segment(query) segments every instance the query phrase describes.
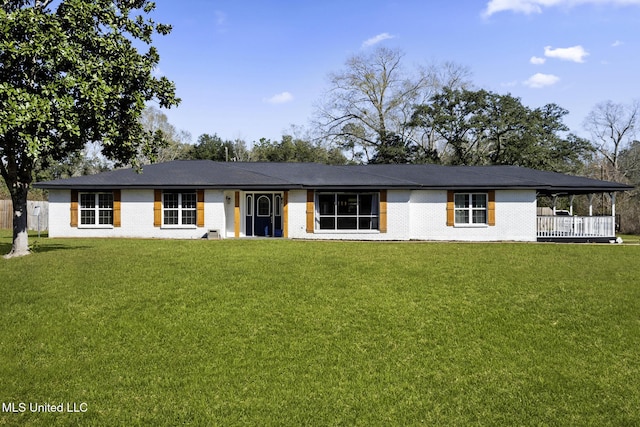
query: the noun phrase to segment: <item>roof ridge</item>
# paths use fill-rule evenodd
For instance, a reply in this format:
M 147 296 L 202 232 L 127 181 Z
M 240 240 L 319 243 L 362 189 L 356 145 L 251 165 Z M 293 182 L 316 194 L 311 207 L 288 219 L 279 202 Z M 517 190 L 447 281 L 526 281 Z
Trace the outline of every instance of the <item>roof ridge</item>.
M 228 167 L 232 168 L 257 175 L 269 178 L 273 178 L 282 180 L 286 182 L 291 185 L 297 185 L 292 181 L 288 179 L 283 179 L 282 177 L 254 171 L 243 168 L 232 166 Z M 226 164 L 231 163 L 236 164 L 240 163 L 245 165 L 253 163 L 256 164 L 260 162 L 218 162 Z M 283 163 L 281 162 L 261 162 L 262 164 L 273 163 Z
M 395 181 L 399 183 L 409 184 L 414 185 L 418 187 L 422 187 L 423 185 L 413 180 L 407 179 L 401 179 L 387 175 L 389 174 L 372 173 L 368 171 L 358 171 L 359 174 L 378 177 L 387 179 Z M 336 165 L 334 166 L 342 169 L 346 169 L 356 167 L 360 169 L 364 169 L 368 166 L 384 166 L 382 165 Z

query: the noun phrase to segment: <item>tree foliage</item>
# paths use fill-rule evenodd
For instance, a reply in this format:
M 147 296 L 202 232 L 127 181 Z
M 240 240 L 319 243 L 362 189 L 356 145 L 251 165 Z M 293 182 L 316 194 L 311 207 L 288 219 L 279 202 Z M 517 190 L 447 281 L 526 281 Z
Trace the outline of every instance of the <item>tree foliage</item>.
M 629 148 L 636 135 L 640 120 L 640 101 L 636 101 L 628 105 L 605 100 L 594 107 L 584 121 L 584 126 L 591 134 L 593 146 L 606 161 L 608 171 L 612 179 L 620 179 L 624 173 L 620 168 L 619 159 L 622 151 Z
M 284 162 L 312 162 L 328 164 L 346 164 L 347 160 L 339 148 L 326 148 L 320 145 L 313 144 L 307 140 L 294 137 L 290 135 L 283 135 L 280 142 L 273 141 L 263 138 L 252 148 L 251 156 L 253 161 Z
M 629 104 L 615 103 L 609 100 L 601 102 L 595 105 L 583 122 L 584 126 L 591 134 L 591 144 L 598 155 L 589 166 L 591 177 L 628 183 L 640 187 L 640 144 L 635 138 L 639 124 L 640 116 L 640 101 L 635 101 Z M 627 233 L 640 233 L 640 192 L 637 189 L 617 195 L 616 200 L 617 209 L 620 215 L 620 231 Z
M 37 162 L 47 158 L 58 161 L 83 148 L 86 143 L 100 141 L 104 157 L 121 164 L 135 162 L 139 153 L 152 158 L 161 144 L 161 135 L 144 131 L 139 119 L 147 101 L 155 100 L 162 108 L 177 105 L 174 84 L 165 77 L 154 77 L 152 71 L 159 61 L 159 54 L 151 44 L 154 34 L 167 35 L 172 28 L 144 17 L 156 7 L 149 0 L 61 0 L 54 11 L 49 8 L 50 0 L 12 0 L 3 2 L 0 11 L 0 171 L 8 187 L 14 206 L 14 239 L 12 255 L 28 254 L 26 231 L 26 198 Z M 137 47 L 147 45 L 149 49 L 141 54 Z
M 564 172 L 575 171 L 590 154 L 591 148 L 589 142 L 572 134 L 565 135 L 569 128 L 563 123 L 563 117 L 569 112 L 554 104 L 548 104 L 541 108 L 532 109 L 523 105 L 519 99 L 508 94 L 502 95 L 484 90 L 475 90 L 445 88 L 440 92 L 433 96 L 428 104 L 417 106 L 412 119 L 412 126 L 421 128 L 437 137 L 437 152 L 433 155 L 440 163 L 459 165 L 480 165 L 484 164 L 513 165 L 545 170 L 552 170 Z
M 437 151 L 411 141 L 404 140 L 403 138 L 395 134 L 388 134 L 379 146 L 373 157 L 369 160 L 368 164 L 415 164 L 438 163 L 439 159 Z
M 636 234 L 640 234 L 640 141 L 635 139 L 630 142 L 618 153 L 617 162 L 616 180 L 630 184 L 636 187 L 634 190 L 618 194 L 616 200 L 617 211 L 620 217 L 620 231 L 623 233 Z M 594 177 L 609 179 L 613 179 L 612 172 L 613 167 L 609 161 L 601 156 L 593 166 L 600 171 L 595 171 Z
M 107 160 L 99 154 L 98 144 L 87 144 L 83 150 L 71 152 L 64 158 L 54 163 L 50 158 L 43 159 L 42 165 L 37 165 L 34 174 L 36 181 L 45 181 L 79 176 L 90 175 L 110 170 L 113 168 L 113 163 Z M 48 165 L 43 168 L 43 164 Z
M 155 157 L 144 156 L 140 152 L 136 160 L 139 164 L 148 164 L 152 162 L 165 162 L 180 159 L 184 159 L 188 158 L 193 146 L 191 144 L 191 135 L 188 131 L 178 130 L 169 122 L 167 116 L 159 109 L 152 106 L 148 106 L 143 110 L 139 120 L 142 126 L 143 130 L 149 134 L 157 135 L 162 139 L 163 143 L 159 145 Z
M 198 139 L 197 143 L 191 151 L 190 158 L 195 159 L 204 159 L 218 161 L 245 161 L 249 160 L 250 156 L 249 152 L 244 141 L 238 139 L 234 141 L 227 140 L 223 140 L 216 134 L 202 134 Z
M 409 75 L 404 69 L 402 61 L 404 54 L 399 50 L 380 47 L 371 52 L 352 56 L 346 62 L 344 70 L 329 75 L 330 85 L 326 98 L 319 107 L 317 113 L 317 125 L 323 139 L 328 139 L 347 152 L 354 161 L 367 162 L 379 151 L 386 152 L 395 149 L 386 146 L 391 142 L 397 143 L 398 137 L 404 146 L 413 143 L 421 144 L 429 149 L 428 135 L 420 134 L 417 129 L 408 126 L 414 105 L 425 103 L 431 95 L 444 86 L 461 87 L 467 86 L 469 73 L 468 69 L 452 63 L 420 69 Z
M 633 140 L 628 146 L 619 153 L 619 167 L 626 177 L 633 185 L 640 186 L 640 140 Z

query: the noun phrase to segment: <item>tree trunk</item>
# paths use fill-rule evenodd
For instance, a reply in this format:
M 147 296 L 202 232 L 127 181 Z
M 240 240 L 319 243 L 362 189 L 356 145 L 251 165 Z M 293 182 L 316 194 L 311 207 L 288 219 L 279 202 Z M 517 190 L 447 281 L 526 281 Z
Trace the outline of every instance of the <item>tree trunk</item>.
M 19 183 L 10 187 L 13 206 L 13 242 L 11 252 L 3 257 L 9 258 L 27 255 L 30 253 L 28 243 L 28 211 L 27 206 L 28 184 Z

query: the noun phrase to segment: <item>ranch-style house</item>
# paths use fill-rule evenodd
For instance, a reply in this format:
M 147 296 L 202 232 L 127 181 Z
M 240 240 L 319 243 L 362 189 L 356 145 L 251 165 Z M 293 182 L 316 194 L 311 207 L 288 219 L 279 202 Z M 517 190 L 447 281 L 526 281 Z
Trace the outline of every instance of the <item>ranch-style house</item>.
M 376 165 L 334 166 L 310 163 L 254 163 L 188 160 L 146 165 L 140 174 L 132 169 L 121 169 L 93 175 L 37 183 L 35 187 L 49 190 L 49 237 L 215 238 L 236 238 L 265 237 L 300 239 L 495 241 L 576 241 L 607 242 L 615 239 L 615 193 L 633 188 L 623 184 L 511 166 Z M 571 206 L 567 215 L 557 215 L 555 208 L 539 209 L 537 201 L 544 196 L 553 201 L 567 195 L 573 206 L 573 196 L 587 195 L 589 216 L 573 216 Z M 609 193 L 609 216 L 593 216 L 595 195 Z

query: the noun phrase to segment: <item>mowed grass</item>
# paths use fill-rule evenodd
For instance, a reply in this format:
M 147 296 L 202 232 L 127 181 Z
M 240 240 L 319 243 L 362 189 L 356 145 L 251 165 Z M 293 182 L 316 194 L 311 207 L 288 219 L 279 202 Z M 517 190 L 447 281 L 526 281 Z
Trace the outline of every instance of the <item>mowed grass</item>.
M 604 245 L 318 242 L 274 240 L 236 240 L 214 241 L 38 239 L 32 256 L 0 262 L 0 402 L 87 404 L 85 413 L 0 413 L 0 425 L 363 425 L 601 425 L 629 426 L 640 425 L 640 245 Z M 0 250 L 8 253 L 11 237 L 5 232 L 0 239 Z

